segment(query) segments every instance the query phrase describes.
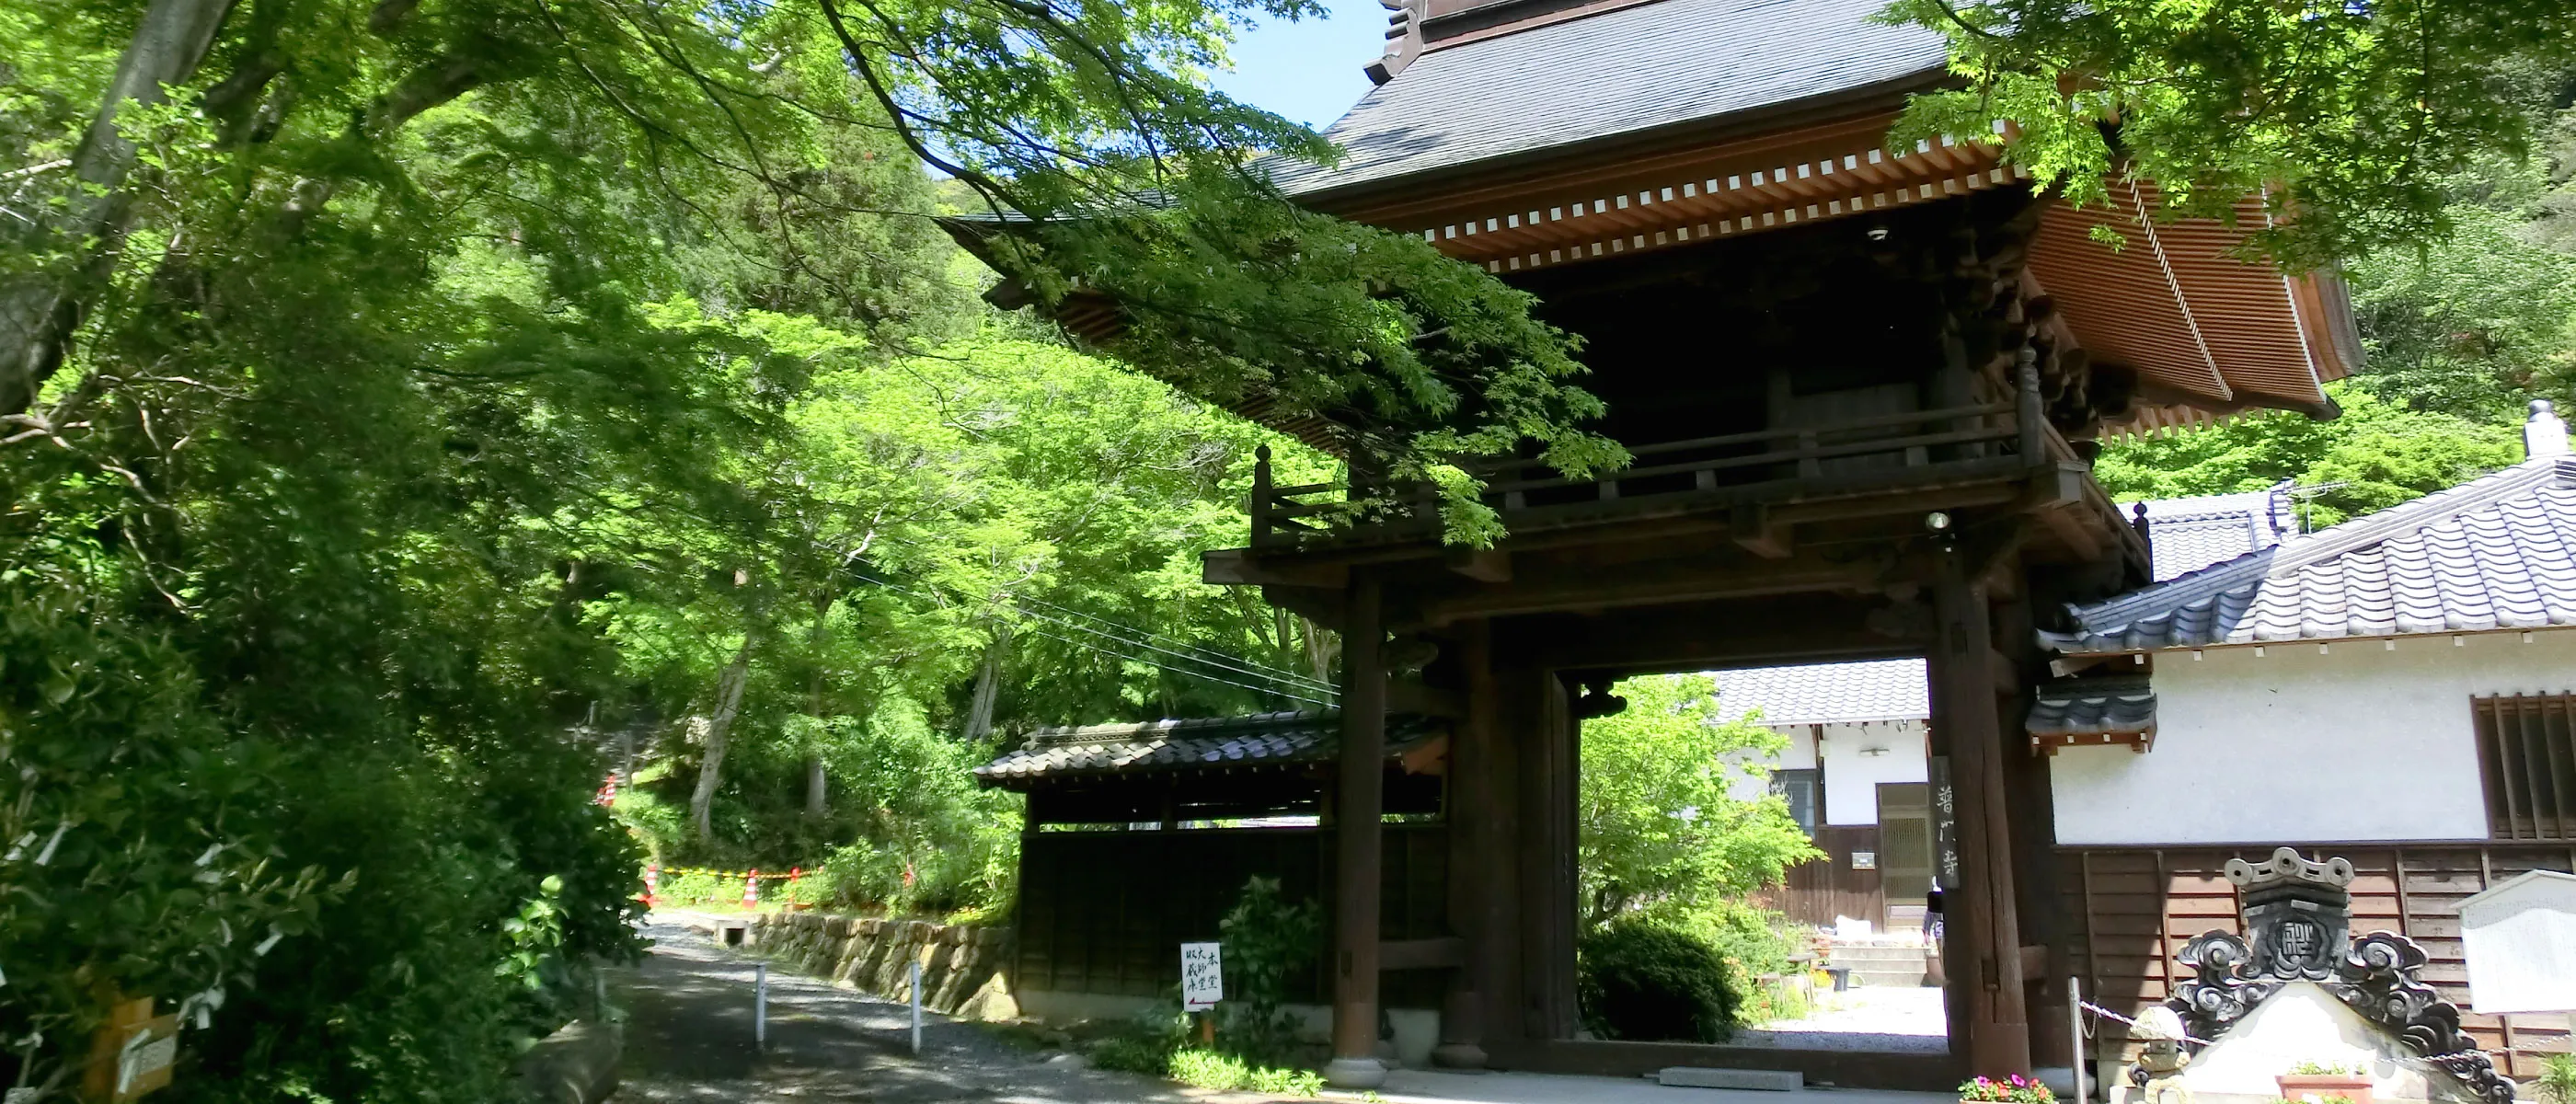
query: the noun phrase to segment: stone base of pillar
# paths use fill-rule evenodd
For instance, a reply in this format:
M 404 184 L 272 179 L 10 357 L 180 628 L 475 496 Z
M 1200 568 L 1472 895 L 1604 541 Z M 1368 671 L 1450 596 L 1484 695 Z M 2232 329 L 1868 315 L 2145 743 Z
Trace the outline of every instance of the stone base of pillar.
M 1435 1047 L 1430 1053 L 1431 1061 L 1438 1067 L 1456 1070 L 1484 1070 L 1490 1058 L 1481 1046 L 1471 1043 L 1446 1043 Z
M 1335 1057 L 1323 1069 L 1323 1081 L 1333 1088 L 1363 1090 L 1376 1088 L 1384 1084 L 1387 1076 L 1387 1068 L 1374 1058 Z

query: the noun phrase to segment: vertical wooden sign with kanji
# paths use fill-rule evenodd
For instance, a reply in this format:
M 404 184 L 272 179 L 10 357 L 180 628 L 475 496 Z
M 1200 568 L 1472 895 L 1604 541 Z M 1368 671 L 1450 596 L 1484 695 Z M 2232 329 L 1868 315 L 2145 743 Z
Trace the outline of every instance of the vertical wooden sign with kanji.
M 145 997 L 113 1004 L 108 1022 L 95 1034 L 83 1088 L 84 1098 L 97 1104 L 125 1104 L 169 1084 L 175 1060 L 179 1022 L 176 1014 L 154 1016 L 154 999 Z

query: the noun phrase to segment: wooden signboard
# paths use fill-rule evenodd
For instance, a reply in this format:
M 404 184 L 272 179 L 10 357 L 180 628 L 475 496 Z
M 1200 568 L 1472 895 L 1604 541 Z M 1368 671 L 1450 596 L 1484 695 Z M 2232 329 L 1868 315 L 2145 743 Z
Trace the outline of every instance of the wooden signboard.
M 83 1087 L 84 1098 L 102 1104 L 125 1104 L 169 1084 L 175 1060 L 179 1023 L 176 1014 L 154 1016 L 154 999 L 146 997 L 114 1004 L 108 1021 L 95 1035 Z

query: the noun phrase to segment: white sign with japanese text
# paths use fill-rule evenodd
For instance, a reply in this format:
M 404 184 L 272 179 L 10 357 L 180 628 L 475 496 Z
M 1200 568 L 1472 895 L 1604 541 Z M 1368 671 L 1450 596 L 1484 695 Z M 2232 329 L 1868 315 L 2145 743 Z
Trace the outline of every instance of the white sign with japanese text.
M 1212 941 L 1181 944 L 1182 972 L 1182 1000 L 1185 1011 L 1211 1010 L 1223 997 L 1220 945 Z

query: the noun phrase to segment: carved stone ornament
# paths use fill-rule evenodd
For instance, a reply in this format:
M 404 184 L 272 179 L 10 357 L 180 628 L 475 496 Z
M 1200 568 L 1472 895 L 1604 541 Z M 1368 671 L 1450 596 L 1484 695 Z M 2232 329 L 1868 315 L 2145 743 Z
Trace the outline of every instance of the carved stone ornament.
M 2460 1011 L 2417 977 L 2428 958 L 2422 947 L 2402 935 L 2379 931 L 2354 940 L 2348 936 L 2350 863 L 2342 857 L 2316 863 L 2283 846 L 2264 864 L 2230 860 L 2224 874 L 2241 890 L 2243 916 L 2252 941 L 2215 930 L 2188 941 L 2177 960 L 2198 975 L 2177 985 L 2167 1002 L 2196 1040 L 2214 1040 L 2290 981 L 2314 981 L 2365 1018 L 2386 1027 L 2426 1061 L 2445 1070 L 2489 1104 L 2513 1104 L 2515 1090 L 2461 1026 Z

